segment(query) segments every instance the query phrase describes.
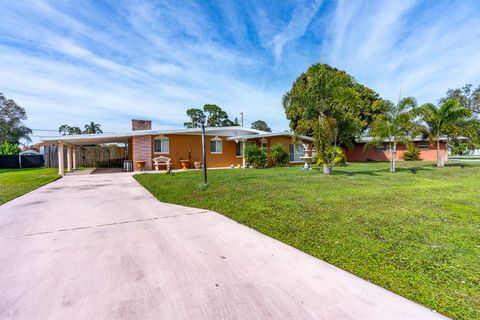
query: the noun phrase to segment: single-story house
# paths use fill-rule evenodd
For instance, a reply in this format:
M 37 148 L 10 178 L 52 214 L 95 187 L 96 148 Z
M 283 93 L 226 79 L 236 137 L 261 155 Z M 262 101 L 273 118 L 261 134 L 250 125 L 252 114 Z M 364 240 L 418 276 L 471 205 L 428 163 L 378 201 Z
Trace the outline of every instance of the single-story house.
M 373 139 L 369 136 L 365 136 L 350 150 L 346 148 L 345 153 L 348 161 L 390 161 L 390 151 L 388 142 L 376 146 L 365 151 L 365 145 Z M 420 159 L 426 161 L 436 161 L 437 157 L 437 149 L 436 144 L 432 144 L 420 136 L 416 136 L 413 140 L 414 145 L 420 150 Z M 440 140 L 440 149 L 441 155 L 446 162 L 448 159 L 448 151 L 447 138 L 443 136 Z M 397 144 L 396 160 L 400 160 L 407 148 L 405 144 Z
M 68 172 L 76 168 L 75 152 L 71 152 L 75 146 L 113 143 L 123 143 L 127 145 L 127 158 L 135 163 L 139 160 L 145 160 L 145 170 L 152 170 L 154 157 L 164 156 L 171 159 L 172 166 L 175 170 L 181 168 L 181 160 L 188 161 L 188 167 L 192 168 L 195 162 L 202 162 L 202 132 L 201 128 L 170 130 L 152 130 L 151 120 L 132 120 L 132 131 L 125 133 L 117 133 L 66 135 L 41 138 L 42 145 L 54 144 L 58 146 L 59 174 L 64 174 L 65 166 Z M 206 157 L 207 167 L 214 168 L 237 166 L 245 167 L 244 148 L 249 144 L 255 144 L 265 149 L 268 156 L 268 165 L 272 164 L 270 149 L 274 144 L 282 144 L 289 153 L 290 157 L 290 164 L 303 164 L 306 151 L 311 157 L 313 141 L 311 137 L 301 136 L 294 142 L 292 132 L 268 132 L 236 126 L 232 127 L 206 127 Z M 383 144 L 365 151 L 364 146 L 371 138 L 365 137 L 351 150 L 345 150 L 347 161 L 384 161 L 389 160 L 388 144 Z M 421 151 L 420 156 L 422 160 L 436 161 L 436 146 L 429 143 L 419 137 L 413 141 Z M 447 140 L 441 140 L 441 147 L 442 155 L 447 161 Z M 405 145 L 397 145 L 397 160 L 401 158 L 406 149 Z M 66 167 L 64 161 L 64 145 L 67 147 Z M 133 164 L 134 169 L 138 168 Z
M 173 169 L 181 168 L 181 160 L 188 160 L 189 167 L 193 167 L 193 162 L 202 161 L 202 128 L 197 128 L 173 130 L 152 130 L 150 120 L 132 120 L 132 131 L 125 133 L 116 133 L 68 135 L 41 138 L 41 142 L 58 145 L 59 174 L 64 174 L 66 166 L 68 172 L 76 168 L 75 152 L 72 152 L 73 146 L 110 143 L 125 143 L 127 147 L 128 159 L 133 161 L 146 160 L 146 170 L 153 170 L 153 159 L 160 156 L 170 157 Z M 237 166 L 245 166 L 245 160 L 243 156 L 245 146 L 253 143 L 267 150 L 268 164 L 272 164 L 269 149 L 276 144 L 283 144 L 286 150 L 290 151 L 290 164 L 303 163 L 304 148 L 310 150 L 313 139 L 302 135 L 295 144 L 292 140 L 293 132 L 278 132 L 274 133 L 234 126 L 232 127 L 205 127 L 206 137 L 206 159 L 207 167 L 214 168 Z M 67 162 L 65 167 L 63 152 L 63 146 L 67 147 Z

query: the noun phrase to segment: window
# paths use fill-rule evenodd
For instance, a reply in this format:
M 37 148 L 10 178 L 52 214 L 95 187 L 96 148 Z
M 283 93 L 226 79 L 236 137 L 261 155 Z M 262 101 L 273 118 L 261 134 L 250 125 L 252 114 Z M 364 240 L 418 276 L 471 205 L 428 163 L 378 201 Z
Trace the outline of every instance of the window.
M 298 162 L 303 161 L 302 157 L 304 156 L 304 151 L 303 144 L 299 144 L 293 145 L 295 144 L 290 144 L 289 148 L 290 158 L 290 162 Z
M 216 137 L 210 140 L 210 151 L 211 153 L 215 153 L 219 154 L 222 153 L 222 141 L 220 138 Z
M 379 145 L 375 147 L 375 151 L 377 154 L 381 154 L 385 153 L 385 145 Z
M 243 156 L 243 143 L 241 142 L 236 142 L 236 156 Z
M 261 142 L 261 148 L 265 151 L 267 151 L 268 147 L 268 143 L 266 139 L 262 139 Z
M 429 149 L 429 145 L 428 142 L 419 142 L 417 145 L 418 148 L 423 149 Z
M 169 153 L 169 141 L 168 137 L 156 137 L 158 138 L 154 138 L 154 153 L 158 153 L 167 154 Z

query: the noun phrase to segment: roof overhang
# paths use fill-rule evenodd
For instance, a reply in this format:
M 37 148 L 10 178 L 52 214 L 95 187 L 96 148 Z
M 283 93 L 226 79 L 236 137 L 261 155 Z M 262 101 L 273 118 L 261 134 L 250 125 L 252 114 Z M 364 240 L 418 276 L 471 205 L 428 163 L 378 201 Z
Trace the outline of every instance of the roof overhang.
M 93 144 L 116 143 L 124 143 L 131 137 L 137 136 L 154 135 L 152 136 L 174 134 L 187 135 L 199 135 L 203 132 L 201 128 L 192 128 L 190 129 L 164 130 L 149 130 L 135 131 L 124 133 L 113 133 L 91 134 L 69 135 L 65 135 L 45 137 L 41 137 L 40 140 L 44 143 L 57 144 L 62 143 L 78 145 Z M 208 127 L 204 129 L 207 136 L 226 136 L 228 137 L 240 135 L 257 135 L 266 132 L 258 130 L 239 127 Z
M 374 140 L 374 138 L 370 136 L 363 136 L 355 143 L 368 143 Z M 419 135 L 413 138 L 412 141 L 417 142 L 428 141 L 428 139 L 426 139 Z M 443 136 L 438 140 L 443 141 L 447 141 L 449 137 Z M 384 139 L 384 142 L 388 142 L 388 139 Z
M 255 134 L 251 135 L 240 135 L 227 138 L 227 140 L 232 141 L 240 141 L 252 139 L 267 138 L 272 137 L 285 136 L 293 138 L 294 134 L 290 132 L 282 132 L 268 133 L 264 132 L 264 133 Z M 298 138 L 299 140 L 303 140 L 311 142 L 313 141 L 313 138 L 307 136 L 299 135 Z

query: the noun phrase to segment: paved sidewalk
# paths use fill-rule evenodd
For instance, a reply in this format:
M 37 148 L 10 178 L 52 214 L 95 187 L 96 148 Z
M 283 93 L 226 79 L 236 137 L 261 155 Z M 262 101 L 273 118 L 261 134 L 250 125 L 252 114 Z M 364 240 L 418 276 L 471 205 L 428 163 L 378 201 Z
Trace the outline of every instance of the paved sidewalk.
M 68 176 L 0 206 L 0 319 L 383 319 L 442 319 L 441 315 L 237 223 L 214 212 L 161 203 L 135 181 L 128 173 L 106 173 Z

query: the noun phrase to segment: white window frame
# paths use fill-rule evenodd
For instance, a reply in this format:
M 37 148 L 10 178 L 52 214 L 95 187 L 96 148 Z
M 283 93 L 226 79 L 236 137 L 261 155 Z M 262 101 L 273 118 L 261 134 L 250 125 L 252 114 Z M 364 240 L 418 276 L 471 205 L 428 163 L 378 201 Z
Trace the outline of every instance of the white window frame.
M 299 142 L 301 143 L 293 144 L 289 144 L 294 146 L 293 160 L 290 160 L 290 153 L 289 156 L 289 162 L 292 163 L 297 163 L 304 162 L 304 159 L 301 158 L 304 157 L 304 146 L 303 142 Z
M 242 141 L 238 141 L 237 143 L 236 141 L 236 148 L 235 153 L 237 158 L 241 158 L 243 157 L 244 143 L 246 142 Z M 237 146 L 240 146 L 240 154 L 237 154 Z
M 223 140 L 217 136 L 210 140 L 210 153 L 213 154 L 222 154 L 223 152 Z M 216 147 L 215 146 L 215 151 L 212 151 L 212 142 L 214 142 Z M 220 146 L 220 151 L 218 151 L 218 146 Z
M 169 154 L 169 138 L 165 136 L 158 136 L 153 138 L 153 146 L 154 154 Z M 155 141 L 161 141 L 160 144 L 161 150 L 164 142 L 166 141 L 166 150 L 156 151 L 155 148 Z
M 416 146 L 418 148 L 424 150 L 428 150 L 429 148 L 429 143 L 427 142 L 418 142 Z
M 384 154 L 386 150 L 386 148 L 385 144 L 380 144 L 382 145 L 375 146 L 375 153 L 378 154 Z
M 261 148 L 265 151 L 267 152 L 268 148 L 268 140 L 267 140 L 264 138 L 260 140 L 261 144 Z

